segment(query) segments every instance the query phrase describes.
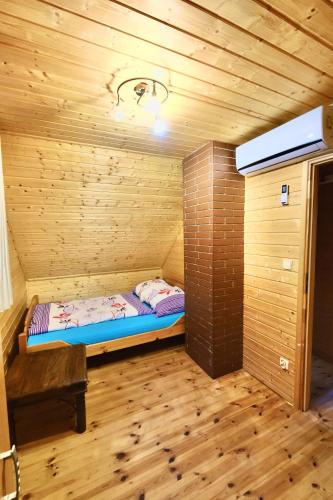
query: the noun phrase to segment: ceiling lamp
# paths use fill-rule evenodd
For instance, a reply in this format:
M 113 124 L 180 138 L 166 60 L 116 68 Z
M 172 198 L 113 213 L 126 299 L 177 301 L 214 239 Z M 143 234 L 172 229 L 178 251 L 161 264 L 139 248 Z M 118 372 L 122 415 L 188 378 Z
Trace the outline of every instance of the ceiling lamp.
M 160 137 L 164 136 L 168 130 L 168 125 L 160 116 L 162 105 L 168 100 L 169 92 L 165 84 L 155 79 L 140 77 L 126 79 L 117 87 L 117 101 L 114 113 L 114 117 L 116 121 L 121 121 L 125 119 L 126 115 L 125 110 L 131 102 L 135 105 L 139 106 L 142 110 L 154 118 L 152 129 L 153 134 Z

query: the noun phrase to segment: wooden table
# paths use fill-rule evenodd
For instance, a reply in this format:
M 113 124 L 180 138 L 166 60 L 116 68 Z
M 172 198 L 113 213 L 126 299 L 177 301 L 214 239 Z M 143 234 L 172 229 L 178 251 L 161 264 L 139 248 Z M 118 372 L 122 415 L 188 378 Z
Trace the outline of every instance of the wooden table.
M 46 399 L 74 397 L 76 410 L 76 431 L 81 434 L 86 428 L 85 397 L 87 386 L 86 354 L 84 344 L 21 354 L 16 357 L 7 374 L 6 379 L 7 398 L 12 442 L 16 443 L 14 412 L 16 408 L 37 403 Z

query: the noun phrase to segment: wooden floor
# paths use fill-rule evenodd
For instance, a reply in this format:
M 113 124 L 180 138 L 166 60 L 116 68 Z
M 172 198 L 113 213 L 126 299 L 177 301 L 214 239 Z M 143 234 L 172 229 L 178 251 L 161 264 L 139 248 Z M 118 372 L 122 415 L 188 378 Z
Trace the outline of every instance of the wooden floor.
M 22 442 L 33 437 L 39 439 L 19 445 L 22 470 L 23 499 L 130 499 L 149 500 L 177 498 L 182 499 L 235 499 L 239 498 L 260 499 L 333 499 L 333 425 L 328 416 L 333 404 L 326 401 L 322 413 L 319 402 L 314 410 L 305 414 L 295 411 L 270 390 L 242 370 L 214 381 L 209 378 L 185 353 L 183 347 L 172 346 L 165 349 L 102 364 L 89 369 L 89 387 L 87 397 L 88 426 L 85 434 L 78 435 L 68 427 L 73 424 L 63 413 L 73 414 L 72 409 L 65 405 L 53 408 L 46 425 L 46 408 L 19 416 L 18 428 Z M 58 434 L 47 435 L 51 431 Z

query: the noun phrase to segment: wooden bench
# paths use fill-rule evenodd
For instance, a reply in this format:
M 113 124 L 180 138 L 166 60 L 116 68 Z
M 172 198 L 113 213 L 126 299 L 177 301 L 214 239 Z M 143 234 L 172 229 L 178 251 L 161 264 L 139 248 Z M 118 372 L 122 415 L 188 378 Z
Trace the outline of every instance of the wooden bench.
M 6 385 L 9 417 L 12 443 L 16 442 L 14 413 L 16 408 L 37 403 L 48 399 L 73 397 L 75 401 L 76 413 L 76 431 L 81 434 L 86 428 L 85 397 L 87 386 L 86 354 L 84 344 L 55 349 L 45 350 L 37 352 L 20 354 L 16 357 L 6 376 Z

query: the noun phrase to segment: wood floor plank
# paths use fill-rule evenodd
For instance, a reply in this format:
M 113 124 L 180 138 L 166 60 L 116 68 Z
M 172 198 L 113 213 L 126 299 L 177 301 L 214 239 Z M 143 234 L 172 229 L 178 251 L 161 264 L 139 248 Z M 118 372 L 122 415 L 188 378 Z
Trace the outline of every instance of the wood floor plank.
M 88 371 L 90 381 L 87 396 L 87 431 L 79 436 L 69 427 L 73 409 L 65 405 L 62 410 L 48 407 L 40 408 L 36 424 L 36 408 L 22 412 L 18 417 L 19 451 L 21 459 L 23 498 L 50 499 L 171 499 L 221 499 L 252 498 L 275 499 L 332 498 L 333 434 L 330 417 L 333 403 L 326 398 L 317 397 L 314 410 L 304 414 L 295 410 L 272 391 L 243 370 L 215 380 L 210 379 L 186 354 L 182 346 L 174 346 L 152 352 L 147 348 L 141 353 L 119 359 L 111 355 L 106 362 L 94 361 Z

